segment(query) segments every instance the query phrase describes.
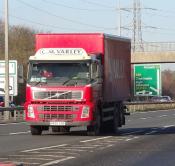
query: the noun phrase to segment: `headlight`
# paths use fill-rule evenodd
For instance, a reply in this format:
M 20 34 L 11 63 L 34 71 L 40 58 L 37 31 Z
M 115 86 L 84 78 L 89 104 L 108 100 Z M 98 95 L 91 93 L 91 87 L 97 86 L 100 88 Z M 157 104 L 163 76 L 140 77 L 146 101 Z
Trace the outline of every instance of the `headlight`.
M 89 116 L 89 110 L 90 110 L 89 106 L 83 106 L 81 117 L 82 118 L 88 118 Z
M 34 118 L 35 118 L 34 110 L 33 107 L 29 105 L 30 106 L 28 106 L 27 117 Z

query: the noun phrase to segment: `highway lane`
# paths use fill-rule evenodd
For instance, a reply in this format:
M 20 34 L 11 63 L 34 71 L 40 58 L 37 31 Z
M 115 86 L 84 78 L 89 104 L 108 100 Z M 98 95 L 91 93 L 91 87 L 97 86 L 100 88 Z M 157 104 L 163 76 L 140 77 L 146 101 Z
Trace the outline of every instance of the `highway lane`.
M 109 133 L 106 133 L 101 136 L 93 137 L 86 136 L 85 132 L 73 132 L 69 134 L 66 133 L 62 134 L 52 134 L 51 132 L 47 132 L 40 136 L 31 136 L 29 132 L 29 127 L 24 123 L 14 124 L 16 123 L 8 124 L 0 124 L 0 161 L 14 161 L 17 163 L 24 163 L 24 165 L 62 165 L 64 162 L 64 165 L 93 165 L 91 166 L 100 165 L 117 165 L 121 166 L 138 165 L 158 165 L 162 166 L 170 165 L 174 166 L 175 161 L 174 157 L 175 153 L 175 110 L 170 110 L 168 111 L 160 111 L 137 113 L 130 114 L 132 115 L 127 118 L 127 125 L 123 128 L 121 128 L 118 136 L 115 136 Z

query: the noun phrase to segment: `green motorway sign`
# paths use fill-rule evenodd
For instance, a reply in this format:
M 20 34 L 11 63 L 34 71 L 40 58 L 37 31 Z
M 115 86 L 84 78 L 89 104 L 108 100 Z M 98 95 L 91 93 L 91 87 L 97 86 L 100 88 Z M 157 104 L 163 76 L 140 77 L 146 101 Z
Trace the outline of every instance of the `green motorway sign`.
M 160 65 L 158 64 L 143 64 L 141 65 L 134 65 L 134 95 L 137 96 L 157 96 L 161 95 L 161 72 Z

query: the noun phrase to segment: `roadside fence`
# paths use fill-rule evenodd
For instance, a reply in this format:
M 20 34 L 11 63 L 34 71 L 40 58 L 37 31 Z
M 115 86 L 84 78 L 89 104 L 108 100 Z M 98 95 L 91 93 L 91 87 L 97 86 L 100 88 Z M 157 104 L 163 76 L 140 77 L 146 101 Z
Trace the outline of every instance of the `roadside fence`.
M 24 107 L 22 106 L 19 106 L 15 107 L 0 107 L 0 123 L 9 122 L 17 122 L 24 121 Z M 9 116 L 8 115 L 8 120 L 5 119 L 5 116 L 6 112 L 7 112 Z

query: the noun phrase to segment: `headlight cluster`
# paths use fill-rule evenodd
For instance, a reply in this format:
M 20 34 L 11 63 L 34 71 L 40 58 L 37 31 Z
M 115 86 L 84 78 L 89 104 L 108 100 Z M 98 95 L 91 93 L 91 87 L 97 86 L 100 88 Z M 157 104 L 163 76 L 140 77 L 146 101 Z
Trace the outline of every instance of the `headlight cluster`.
M 31 118 L 35 118 L 35 116 L 33 106 L 29 106 L 31 105 L 28 106 L 27 117 Z
M 89 106 L 83 106 L 81 117 L 82 118 L 89 118 L 89 110 L 90 110 Z

